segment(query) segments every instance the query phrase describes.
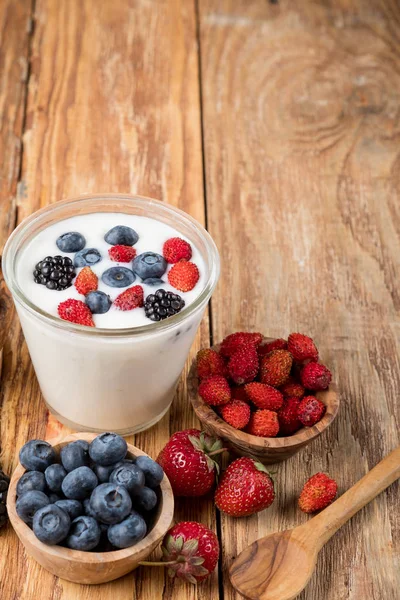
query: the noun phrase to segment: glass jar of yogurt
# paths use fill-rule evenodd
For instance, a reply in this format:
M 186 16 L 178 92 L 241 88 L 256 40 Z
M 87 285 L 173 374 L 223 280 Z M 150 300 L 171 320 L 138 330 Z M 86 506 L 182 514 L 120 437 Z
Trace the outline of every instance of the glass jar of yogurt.
M 152 426 L 168 411 L 180 376 L 204 312 L 219 277 L 219 255 L 213 240 L 203 227 L 187 214 L 162 202 L 142 197 L 114 194 L 81 197 L 53 204 L 35 213 L 18 226 L 9 239 L 3 252 L 3 271 L 6 282 L 12 294 L 41 390 L 50 412 L 65 425 L 77 430 L 99 431 L 112 430 L 124 435 L 139 432 Z M 72 283 L 65 289 L 50 289 L 40 283 L 36 266 L 50 256 L 70 257 L 68 263 L 77 264 L 76 275 L 83 265 L 76 258 L 77 252 L 64 252 L 55 244 L 64 234 L 73 231 L 84 237 L 85 249 L 95 249 L 102 259 L 89 265 L 98 278 L 98 288 L 110 301 L 110 309 L 102 314 L 93 314 L 94 326 L 89 327 L 59 318 L 58 305 L 70 299 L 86 301 Z M 192 290 L 185 292 L 175 289 L 169 282 L 168 272 L 174 265 L 168 264 L 164 274 L 157 275 L 155 285 L 138 270 L 134 272 L 133 261 L 125 264 L 113 261 L 109 258 L 110 241 L 105 241 L 106 232 L 122 226 L 132 230 L 139 236 L 133 247 L 137 256 L 149 253 L 162 257 L 164 244 L 167 239 L 178 237 L 188 242 L 192 251 L 191 261 L 198 267 L 199 278 Z M 155 322 L 148 318 L 143 307 L 120 311 L 113 300 L 132 284 L 141 286 L 145 300 L 160 288 L 179 295 L 185 306 L 176 314 Z M 113 267 L 123 267 L 131 272 L 127 281 L 109 281 L 103 273 Z

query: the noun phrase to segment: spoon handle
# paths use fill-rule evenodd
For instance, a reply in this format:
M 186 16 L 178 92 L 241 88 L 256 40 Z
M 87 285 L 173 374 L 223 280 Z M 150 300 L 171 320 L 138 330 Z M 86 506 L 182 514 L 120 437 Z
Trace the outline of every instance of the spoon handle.
M 305 525 L 309 534 L 313 536 L 316 544 L 320 549 L 340 527 L 344 524 L 357 512 L 372 500 L 385 489 L 400 477 L 400 447 L 398 447 L 387 456 L 352 487 L 341 496 L 332 504 L 311 520 Z

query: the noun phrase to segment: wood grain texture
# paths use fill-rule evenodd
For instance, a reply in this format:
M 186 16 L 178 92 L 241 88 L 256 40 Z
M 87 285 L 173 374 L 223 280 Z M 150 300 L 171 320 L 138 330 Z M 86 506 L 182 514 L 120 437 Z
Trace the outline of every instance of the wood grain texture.
M 331 383 L 328 390 L 316 392 L 315 396 L 326 405 L 326 411 L 322 419 L 311 427 L 303 427 L 292 436 L 284 437 L 266 438 L 250 435 L 245 431 L 236 429 L 224 421 L 213 408 L 205 403 L 198 393 L 199 380 L 197 374 L 197 363 L 194 359 L 188 375 L 187 386 L 188 396 L 198 418 L 202 424 L 202 428 L 212 435 L 221 438 L 224 442 L 223 446 L 230 449 L 233 455 L 246 456 L 257 459 L 265 465 L 274 464 L 288 459 L 312 442 L 328 428 L 336 417 L 340 406 L 340 396 L 335 383 Z M 219 351 L 220 345 L 213 345 L 214 351 Z M 272 341 L 272 338 L 265 338 L 265 341 Z
M 362 508 L 400 477 L 400 447 L 398 447 L 331 505 L 307 522 L 293 529 L 274 533 L 258 540 L 243 550 L 231 565 L 229 572 L 232 584 L 244 596 L 252 600 L 294 600 L 307 584 L 315 568 L 319 551 L 335 532 Z
M 0 4 L 0 151 L 1 162 L 0 171 L 0 253 L 5 241 L 15 226 L 17 186 L 21 159 L 21 141 L 28 70 L 29 39 L 31 11 L 31 0 L 21 0 L 17 2 L 10 0 L 3 0 Z
M 44 205 L 76 194 L 107 191 L 137 193 L 162 199 L 182 208 L 200 221 L 205 222 L 200 124 L 199 82 L 194 0 L 117 0 L 113 2 L 99 2 L 95 0 L 72 0 L 68 2 L 37 0 L 34 18 L 34 33 L 31 46 L 31 73 L 29 81 L 21 183 L 25 190 L 18 207 L 19 220 Z M 218 576 L 217 571 L 200 589 L 180 583 L 175 586 L 166 578 L 163 569 L 141 568 L 115 582 L 98 586 L 81 586 L 53 577 L 25 555 L 22 547 L 8 527 L 0 541 L 5 557 L 0 566 L 0 597 L 7 598 L 53 600 L 130 599 L 151 600 L 170 599 L 177 594 L 186 599 L 195 600 L 205 595 L 212 600 L 218 599 Z M 16 463 L 16 451 L 29 437 L 62 437 L 68 430 L 49 417 L 45 409 L 16 317 L 13 312 L 5 352 L 3 380 L 3 399 L 1 419 L 4 467 L 10 471 Z M 151 430 L 134 438 L 134 444 L 155 458 L 173 431 L 194 425 L 196 420 L 185 396 L 185 385 L 181 383 L 171 414 Z M 215 529 L 215 514 L 211 499 L 199 502 L 178 502 L 175 515 L 177 519 L 197 519 Z M 193 350 L 208 343 L 208 323 L 206 318 Z M 15 564 L 15 569 L 10 573 L 9 564 Z
M 341 412 L 326 434 L 281 466 L 276 474 L 277 500 L 266 512 L 245 520 L 222 517 L 224 600 L 240 600 L 228 583 L 227 572 L 233 558 L 252 541 L 267 534 L 305 522 L 308 518 L 296 509 L 296 499 L 306 479 L 317 471 L 325 471 L 336 478 L 342 493 L 398 444 L 399 416 L 398 408 L 400 321 L 399 279 L 400 257 L 399 143 L 400 139 L 399 6 L 395 0 L 283 1 L 273 3 L 262 0 L 206 0 L 199 2 L 206 185 L 209 229 L 223 256 L 221 281 L 212 303 L 213 333 L 216 340 L 233 331 L 246 328 L 281 337 L 294 330 L 313 335 L 341 391 Z M 300 600 L 356 600 L 363 598 L 397 600 L 400 568 L 400 517 L 398 507 L 398 484 L 394 484 L 339 532 L 320 553 L 317 571 Z

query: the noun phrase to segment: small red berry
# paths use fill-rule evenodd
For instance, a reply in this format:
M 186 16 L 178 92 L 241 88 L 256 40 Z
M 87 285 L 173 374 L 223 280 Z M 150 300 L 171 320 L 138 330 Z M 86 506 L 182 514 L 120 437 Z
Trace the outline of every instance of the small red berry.
M 182 260 L 190 261 L 192 254 L 192 250 L 190 244 L 186 241 L 178 237 L 174 237 L 166 241 L 163 246 L 163 255 L 165 259 L 168 263 L 176 263 Z
M 314 396 L 305 396 L 301 401 L 298 408 L 298 418 L 303 425 L 308 427 L 312 426 L 321 420 L 326 411 L 326 406 L 319 399 Z

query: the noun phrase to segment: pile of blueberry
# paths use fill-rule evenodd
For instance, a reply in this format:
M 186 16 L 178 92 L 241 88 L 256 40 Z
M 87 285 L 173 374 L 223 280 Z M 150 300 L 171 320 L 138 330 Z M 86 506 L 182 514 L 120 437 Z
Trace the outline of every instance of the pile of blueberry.
M 16 511 L 20 518 L 33 529 L 34 534 L 42 542 L 49 545 L 63 545 L 69 548 L 84 551 L 108 551 L 132 546 L 144 538 L 151 527 L 160 496 L 159 486 L 164 474 L 160 465 L 147 456 L 134 457 L 127 455 L 127 443 L 120 435 L 107 432 L 99 435 L 90 443 L 80 439 L 62 447 L 58 458 L 53 446 L 43 440 L 31 440 L 21 448 L 19 458 L 26 471 L 18 481 Z

